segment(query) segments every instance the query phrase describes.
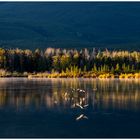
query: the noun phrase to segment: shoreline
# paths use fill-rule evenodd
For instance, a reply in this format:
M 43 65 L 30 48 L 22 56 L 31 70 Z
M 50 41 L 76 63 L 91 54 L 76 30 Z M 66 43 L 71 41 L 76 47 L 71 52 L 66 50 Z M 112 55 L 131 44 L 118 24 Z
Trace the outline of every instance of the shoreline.
M 104 72 L 95 72 L 91 71 L 77 72 L 60 72 L 52 71 L 54 72 L 46 72 L 48 71 L 44 72 L 19 72 L 13 71 L 15 72 L 4 71 L 4 70 L 0 72 L 0 78 L 26 78 L 30 79 L 37 78 L 43 78 L 41 79 L 48 78 L 81 78 L 85 79 L 83 78 L 99 79 L 140 79 L 140 72 L 136 72 L 130 73 L 131 72 L 126 73 L 120 72 L 120 73 Z
M 44 73 L 30 74 L 26 77 L 29 79 L 36 78 L 81 78 L 85 79 L 83 78 L 99 79 L 140 79 L 140 73 L 123 73 L 119 74 L 105 73 L 94 73 L 86 72 L 88 73 L 74 74 L 58 73 Z
M 43 76 L 36 74 L 30 74 L 28 75 L 19 75 L 21 76 L 17 75 L 4 76 L 0 76 L 0 79 L 5 78 L 20 78 L 35 79 L 92 79 L 107 80 L 111 80 L 115 79 L 124 80 L 122 79 L 126 80 L 130 80 L 128 79 L 133 80 L 139 80 L 140 78 L 138 75 L 137 77 L 131 74 L 132 75 L 128 74 L 125 74 L 114 76 L 115 75 L 111 76 L 106 76 L 100 75 L 96 77 L 88 76 L 89 77 L 83 76 L 68 77 L 58 76 L 52 76 L 51 74 L 48 76 Z

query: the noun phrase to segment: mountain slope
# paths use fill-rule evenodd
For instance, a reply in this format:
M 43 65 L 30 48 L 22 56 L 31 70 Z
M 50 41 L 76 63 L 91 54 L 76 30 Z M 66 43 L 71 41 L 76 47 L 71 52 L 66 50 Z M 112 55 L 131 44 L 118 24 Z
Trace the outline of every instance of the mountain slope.
M 140 43 L 140 3 L 113 3 L 105 2 L 107 3 L 99 2 L 100 3 L 90 2 L 85 3 L 83 2 L 62 2 L 56 3 L 42 2 L 19 2 L 11 2 L 13 3 L 5 2 L 0 2 L 0 45 L 7 47 L 13 47 L 28 48 L 33 49 L 37 47 L 43 48 L 50 47 L 98 47 L 123 47 L 129 48 L 130 45 L 138 47 Z

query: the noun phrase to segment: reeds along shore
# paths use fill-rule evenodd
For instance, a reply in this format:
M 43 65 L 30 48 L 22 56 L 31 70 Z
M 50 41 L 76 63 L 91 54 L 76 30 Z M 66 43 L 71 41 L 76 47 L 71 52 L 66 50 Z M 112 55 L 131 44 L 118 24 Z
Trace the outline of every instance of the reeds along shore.
M 37 49 L 34 51 L 30 50 L 12 49 L 6 49 L 0 48 L 0 77 L 27 77 L 31 78 L 35 77 L 58 78 L 56 77 L 63 78 L 81 77 L 88 78 L 140 78 L 140 52 L 138 51 L 110 51 L 106 49 L 101 51 L 102 50 L 96 49 L 83 49 L 79 50 L 73 49 L 66 49 L 48 48 L 44 51 Z
M 50 73 L 52 74 L 44 73 L 36 73 L 38 74 L 34 74 L 28 75 L 28 78 L 93 78 L 106 79 L 110 78 L 114 79 L 112 78 L 127 79 L 136 79 L 140 78 L 140 73 L 136 73 L 132 74 L 133 73 L 125 74 L 116 75 L 108 73 L 102 74 L 97 75 L 93 73 L 94 74 L 90 73 L 86 73 L 79 75 L 72 75 L 64 73 Z
M 40 73 L 42 72 L 38 73 L 28 73 L 26 72 L 22 73 L 12 72 L 14 73 L 4 71 L 0 70 L 0 77 L 28 77 L 29 79 L 34 78 L 94 78 L 103 79 L 107 79 L 111 78 L 111 79 L 115 78 L 124 79 L 136 79 L 140 78 L 140 73 L 124 73 L 113 75 L 115 74 L 109 73 L 94 73 L 91 71 L 92 72 L 88 72 L 72 73 L 73 72 L 66 73 L 64 72 L 60 73 L 56 72 L 50 73 L 46 72 Z
M 136 79 L 140 78 L 140 73 L 123 73 L 119 74 L 105 73 L 95 73 L 91 71 L 89 72 L 76 72 L 78 73 L 72 72 L 67 72 L 69 73 L 64 72 L 60 73 L 56 72 L 49 73 L 47 72 L 31 73 L 23 72 L 25 73 L 12 72 L 14 73 L 3 71 L 5 70 L 0 70 L 0 77 L 28 77 L 29 79 L 34 78 L 93 78 L 106 79 L 111 78 L 111 79 L 115 78 L 124 79 Z

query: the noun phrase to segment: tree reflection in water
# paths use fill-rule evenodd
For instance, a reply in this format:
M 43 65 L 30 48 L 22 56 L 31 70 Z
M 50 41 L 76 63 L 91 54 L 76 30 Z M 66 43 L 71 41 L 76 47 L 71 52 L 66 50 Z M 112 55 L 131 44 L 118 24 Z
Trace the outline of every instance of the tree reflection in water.
M 113 110 L 117 109 L 122 110 L 132 110 L 134 111 L 140 109 L 140 80 L 106 80 L 84 79 L 34 79 L 30 80 L 26 79 L 0 79 L 0 109 L 4 109 L 6 108 L 18 111 L 36 110 L 40 111 L 46 109 L 56 111 L 56 110 L 62 112 L 70 110 L 81 110 L 78 116 L 82 115 L 86 117 L 85 110 L 91 109 L 92 111 L 96 111 L 112 109 Z M 80 92 L 81 89 L 85 92 Z

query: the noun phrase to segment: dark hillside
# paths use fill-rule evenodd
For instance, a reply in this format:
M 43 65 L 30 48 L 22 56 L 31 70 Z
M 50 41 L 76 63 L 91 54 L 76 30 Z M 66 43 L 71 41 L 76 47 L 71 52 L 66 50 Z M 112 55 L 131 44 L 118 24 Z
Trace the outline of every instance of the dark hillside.
M 33 49 L 38 47 L 42 48 L 51 47 L 67 47 L 65 48 L 74 47 L 80 48 L 83 47 L 100 47 L 129 49 L 133 47 L 139 48 L 140 42 L 140 3 L 108 3 L 110 2 L 102 3 L 104 2 L 96 3 L 95 2 L 89 3 L 90 2 L 85 3 L 77 2 L 78 3 L 66 2 L 53 3 L 45 2 L 28 3 L 18 2 L 9 3 L 7 2 L 0 2 L 0 45 L 6 47 L 19 47 L 23 49 L 28 48 Z

